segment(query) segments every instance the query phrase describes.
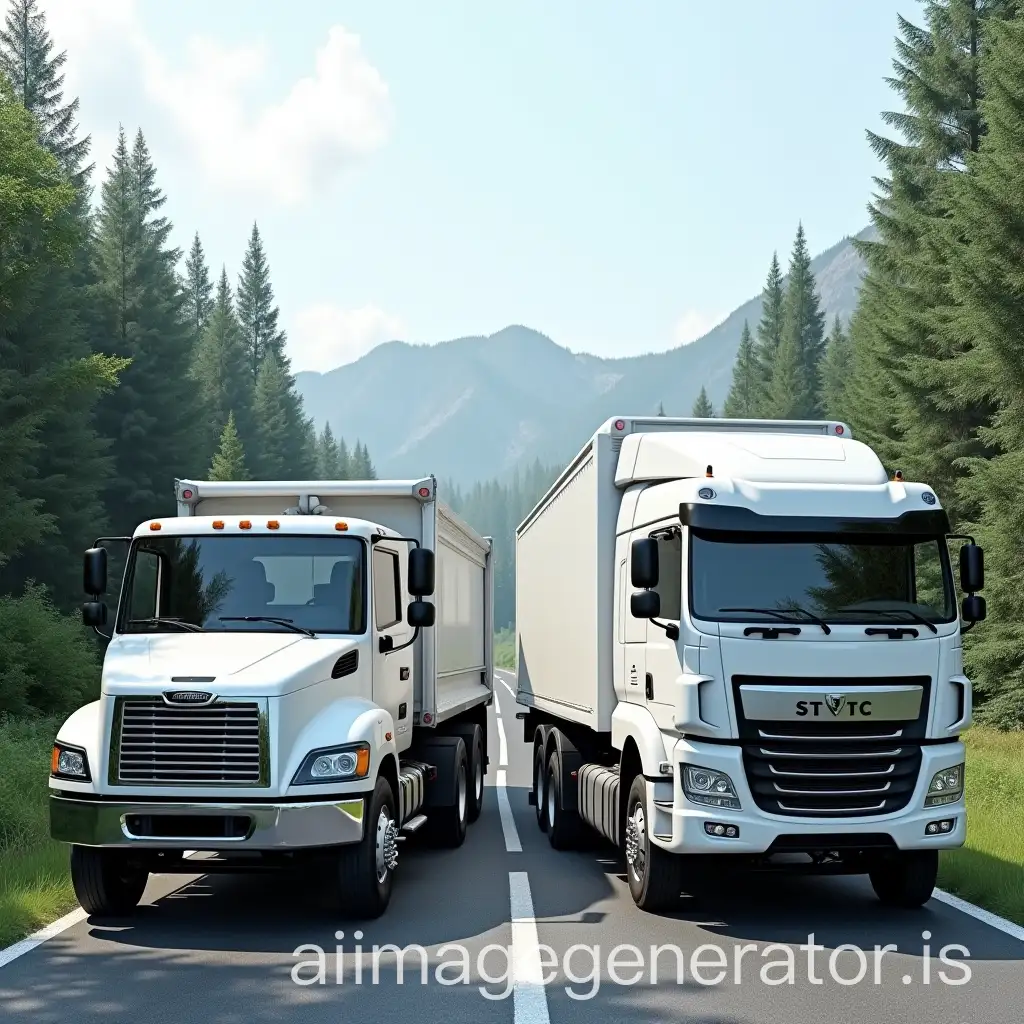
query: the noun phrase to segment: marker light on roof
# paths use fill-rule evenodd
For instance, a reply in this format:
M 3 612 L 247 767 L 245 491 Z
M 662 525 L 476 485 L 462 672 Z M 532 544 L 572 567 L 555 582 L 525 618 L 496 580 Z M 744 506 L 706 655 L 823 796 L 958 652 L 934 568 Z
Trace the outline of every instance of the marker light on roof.
M 151 531 L 159 531 L 161 528 L 161 524 L 158 522 L 152 522 L 149 527 Z
M 268 529 L 275 530 L 279 528 L 279 521 L 275 520 L 268 520 L 267 525 L 266 523 Z
M 247 520 L 241 520 L 239 523 L 239 527 L 244 530 L 247 530 L 251 528 L 251 521 Z
M 842 424 L 837 424 L 835 427 L 835 433 L 838 435 L 842 435 L 844 432 L 844 428 Z
M 217 520 L 212 522 L 213 529 L 219 530 L 224 528 L 224 522 L 220 520 Z
M 345 522 L 339 521 L 335 523 L 335 531 L 348 531 L 348 524 Z
M 625 426 L 624 420 L 615 420 L 614 427 L 617 430 L 624 430 Z
M 418 495 L 424 498 L 429 497 L 430 493 L 430 489 L 426 486 L 419 488 Z
M 713 477 L 713 467 L 709 464 L 706 469 L 706 477 L 709 478 Z
M 901 470 L 896 470 L 894 476 L 894 481 L 901 482 L 905 479 Z
M 191 489 L 187 488 L 182 491 L 182 496 L 184 500 L 189 500 L 193 497 L 194 493 Z

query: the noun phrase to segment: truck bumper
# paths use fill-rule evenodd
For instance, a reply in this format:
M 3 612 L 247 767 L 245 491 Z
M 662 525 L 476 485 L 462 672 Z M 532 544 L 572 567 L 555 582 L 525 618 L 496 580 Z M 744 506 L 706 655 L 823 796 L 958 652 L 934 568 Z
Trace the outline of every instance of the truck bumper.
M 741 750 L 737 747 L 680 740 L 675 749 L 673 778 L 652 785 L 649 818 L 653 822 L 652 841 L 663 848 L 680 854 L 760 854 L 808 849 L 827 850 L 832 836 L 839 848 L 851 848 L 861 836 L 866 847 L 887 846 L 903 850 L 947 849 L 963 846 L 966 836 L 966 809 L 963 797 L 953 803 L 924 807 L 927 786 L 936 772 L 965 762 L 964 744 L 955 742 L 924 746 L 916 788 L 905 808 L 892 814 L 846 818 L 772 815 L 758 809 L 747 785 Z M 702 806 L 692 803 L 683 793 L 681 764 L 690 764 L 725 772 L 730 776 L 741 804 L 740 810 Z M 736 826 L 739 834 L 734 838 L 707 834 L 706 823 Z M 929 823 L 950 820 L 954 823 L 950 832 L 928 834 Z
M 354 795 L 341 800 L 274 804 L 245 804 L 114 802 L 50 795 L 50 832 L 54 840 L 77 845 L 103 847 L 215 850 L 280 850 L 324 847 L 358 842 L 363 838 L 366 801 L 364 795 Z

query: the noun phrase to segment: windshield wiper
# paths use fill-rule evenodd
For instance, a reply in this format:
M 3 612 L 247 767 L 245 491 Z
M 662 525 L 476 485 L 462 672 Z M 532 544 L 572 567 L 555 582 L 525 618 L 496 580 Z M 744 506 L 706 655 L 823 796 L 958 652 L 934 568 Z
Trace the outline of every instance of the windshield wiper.
M 140 625 L 144 624 L 161 625 L 169 625 L 176 626 L 187 631 L 196 631 L 200 632 L 204 631 L 202 627 L 192 623 L 184 621 L 180 618 L 159 616 L 157 617 L 152 617 L 133 619 L 128 620 L 128 625 Z
M 801 614 L 805 616 L 811 621 L 820 626 L 826 635 L 831 634 L 831 627 L 823 620 L 800 606 L 793 606 L 792 608 L 781 610 L 766 608 L 751 607 L 733 608 L 719 608 L 719 612 L 748 612 L 769 614 L 784 621 L 791 622 L 795 620 L 791 617 L 787 617 L 784 612 Z
M 840 612 L 874 614 L 884 616 L 905 615 L 929 629 L 934 633 L 938 632 L 937 627 L 925 617 L 910 609 L 902 608 L 871 608 L 851 607 L 847 606 L 836 610 Z
M 316 637 L 316 633 L 304 627 L 295 625 L 292 619 L 269 616 L 250 615 L 243 616 L 219 617 L 219 621 L 225 622 L 230 621 L 263 622 L 268 622 L 284 626 L 294 631 L 310 637 Z

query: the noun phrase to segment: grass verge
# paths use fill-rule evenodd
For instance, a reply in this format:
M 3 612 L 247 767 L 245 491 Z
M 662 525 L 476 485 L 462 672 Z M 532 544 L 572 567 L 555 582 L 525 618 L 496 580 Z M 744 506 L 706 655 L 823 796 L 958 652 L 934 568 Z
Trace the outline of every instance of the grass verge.
M 494 659 L 496 667 L 511 670 L 515 668 L 515 643 L 514 634 L 509 628 L 495 632 L 494 641 Z
M 1004 733 L 975 726 L 964 735 L 967 752 L 966 773 L 968 820 L 967 842 L 964 848 L 943 854 L 940 861 L 939 885 L 945 890 L 1024 926 L 1024 771 L 1024 733 Z
M 0 721 L 0 949 L 5 947 L 69 912 L 77 906 L 68 871 L 68 847 L 50 840 L 47 803 L 49 759 L 52 742 L 60 722 L 54 719 L 37 719 L 30 721 Z

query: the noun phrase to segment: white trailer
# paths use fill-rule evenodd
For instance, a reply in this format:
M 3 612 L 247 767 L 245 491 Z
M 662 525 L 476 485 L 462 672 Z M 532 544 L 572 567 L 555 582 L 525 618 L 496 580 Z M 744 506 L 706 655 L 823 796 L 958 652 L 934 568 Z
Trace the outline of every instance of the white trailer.
M 92 914 L 123 914 L 138 904 L 150 872 L 196 872 L 185 851 L 209 851 L 202 872 L 266 869 L 309 863 L 326 869 L 336 901 L 360 916 L 378 916 L 389 905 L 400 840 L 414 831 L 443 846 L 459 846 L 481 809 L 487 760 L 486 708 L 493 702 L 493 578 L 490 539 L 478 535 L 437 500 L 435 479 L 422 480 L 267 482 L 176 481 L 177 515 L 141 523 L 130 538 L 102 538 L 85 554 L 83 620 L 108 638 L 99 700 L 74 712 L 57 733 L 51 769 L 51 835 L 71 845 L 72 878 L 81 905 Z M 127 562 L 113 628 L 106 633 L 107 543 L 126 542 Z
M 838 421 L 773 421 L 622 416 L 604 423 L 516 530 L 516 668 L 525 739 L 534 748 L 532 804 L 554 848 L 572 847 L 588 826 L 624 850 L 633 899 L 651 911 L 671 905 L 698 870 L 737 867 L 794 869 L 778 855 L 800 853 L 804 870 L 868 874 L 881 901 L 917 907 L 934 891 L 938 850 L 964 844 L 964 748 L 958 736 L 971 722 L 971 685 L 962 668 L 961 631 L 985 616 L 982 551 L 968 536 L 960 550 L 963 628 L 950 563 L 948 518 L 930 487 L 889 476 L 875 454 Z

